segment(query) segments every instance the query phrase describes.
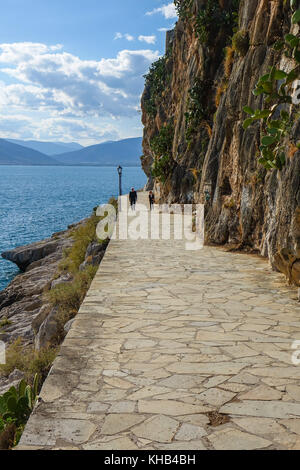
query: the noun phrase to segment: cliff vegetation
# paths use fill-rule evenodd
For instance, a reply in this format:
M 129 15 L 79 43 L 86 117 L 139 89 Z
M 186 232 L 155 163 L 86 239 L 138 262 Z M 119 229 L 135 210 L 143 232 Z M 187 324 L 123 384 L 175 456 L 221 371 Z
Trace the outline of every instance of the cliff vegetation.
M 146 78 L 142 102 L 144 131 L 142 165 L 148 177 L 148 188 L 154 187 L 157 200 L 169 203 L 206 203 L 206 241 L 211 244 L 227 245 L 232 249 L 248 250 L 269 258 L 273 268 L 282 271 L 292 283 L 300 286 L 300 58 L 300 1 L 295 0 L 175 0 L 178 18 L 175 30 L 167 32 L 166 55 L 153 64 Z

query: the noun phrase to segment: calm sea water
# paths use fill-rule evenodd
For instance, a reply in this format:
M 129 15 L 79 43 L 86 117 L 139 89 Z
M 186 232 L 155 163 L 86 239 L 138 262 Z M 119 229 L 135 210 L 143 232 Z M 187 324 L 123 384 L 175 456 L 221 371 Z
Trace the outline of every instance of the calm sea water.
M 57 231 L 65 230 L 69 224 L 76 222 L 90 215 L 94 207 L 107 202 L 110 197 L 118 195 L 118 176 L 116 168 L 111 167 L 54 167 L 0 166 L 0 252 L 47 238 Z M 146 177 L 141 168 L 135 167 L 123 168 L 123 192 L 128 192 L 132 186 L 138 189 L 143 187 L 146 182 Z M 15 265 L 0 258 L 0 290 L 4 288 L 19 271 Z

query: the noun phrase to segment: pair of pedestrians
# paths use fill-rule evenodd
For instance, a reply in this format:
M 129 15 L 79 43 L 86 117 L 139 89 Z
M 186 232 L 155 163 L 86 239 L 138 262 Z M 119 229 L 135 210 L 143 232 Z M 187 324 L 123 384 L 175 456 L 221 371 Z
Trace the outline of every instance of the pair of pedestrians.
M 129 194 L 129 198 L 131 209 L 131 210 L 135 211 L 135 208 L 137 200 L 137 193 L 134 188 L 131 188 L 131 190 Z M 149 200 L 150 210 L 153 210 L 154 205 L 155 201 L 154 195 L 152 191 L 150 191 L 149 194 Z

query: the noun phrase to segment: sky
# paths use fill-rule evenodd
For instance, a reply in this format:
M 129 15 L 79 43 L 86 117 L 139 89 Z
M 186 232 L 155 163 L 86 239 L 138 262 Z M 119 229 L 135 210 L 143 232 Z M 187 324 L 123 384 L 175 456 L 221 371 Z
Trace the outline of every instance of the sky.
M 147 72 L 151 63 L 164 54 L 166 30 L 172 29 L 177 19 L 173 1 L 149 0 L 6 0 L 1 3 L 0 30 L 0 137 L 5 138 L 29 140 L 76 142 L 86 146 L 105 141 L 142 136 L 140 100 L 144 85 L 143 75 Z

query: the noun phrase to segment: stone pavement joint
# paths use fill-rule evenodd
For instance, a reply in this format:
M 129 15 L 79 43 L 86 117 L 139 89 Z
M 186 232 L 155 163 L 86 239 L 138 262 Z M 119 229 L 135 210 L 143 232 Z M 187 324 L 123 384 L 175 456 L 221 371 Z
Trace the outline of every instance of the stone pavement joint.
M 186 251 L 181 240 L 112 240 L 90 289 L 42 389 L 39 402 L 29 420 L 17 449 L 179 450 L 230 449 L 300 449 L 300 366 L 294 366 L 291 359 L 293 341 L 300 340 L 300 317 L 294 291 L 285 285 L 282 276 L 271 271 L 265 259 L 241 253 L 228 253 L 219 248 L 207 247 L 198 251 Z M 212 426 L 208 416 L 212 411 L 230 417 L 219 426 Z M 140 201 L 147 197 L 139 193 Z

